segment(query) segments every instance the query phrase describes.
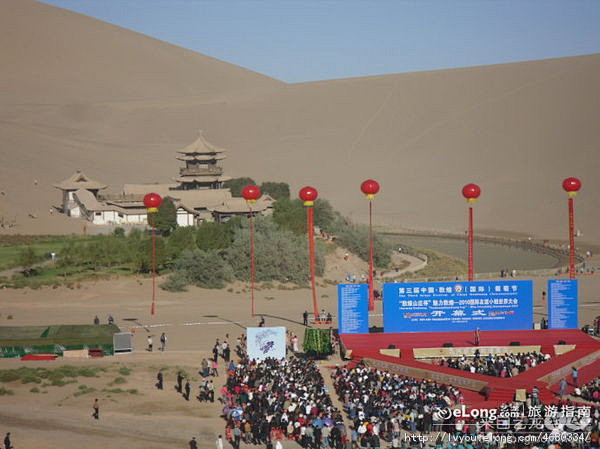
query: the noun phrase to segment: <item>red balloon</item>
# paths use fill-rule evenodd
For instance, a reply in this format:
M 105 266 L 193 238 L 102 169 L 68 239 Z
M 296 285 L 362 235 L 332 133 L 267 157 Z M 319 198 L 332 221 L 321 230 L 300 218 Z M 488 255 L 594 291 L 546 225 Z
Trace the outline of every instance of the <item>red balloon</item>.
M 480 187 L 476 184 L 471 183 L 466 185 L 462 188 L 462 193 L 464 197 L 468 200 L 473 199 L 473 200 L 477 199 L 480 195 L 481 191 Z
M 300 199 L 305 202 L 310 201 L 314 201 L 318 198 L 318 193 L 316 189 L 312 187 L 308 186 L 306 186 L 300 190 L 299 195 Z
M 259 187 L 255 185 L 246 185 L 242 191 L 242 195 L 245 200 L 248 201 L 254 201 L 258 200 L 261 196 L 261 192 Z
M 380 189 L 380 186 L 378 182 L 374 180 L 370 179 L 368 179 L 361 184 L 361 191 L 366 195 L 374 195 L 378 193 Z
M 563 188 L 566 192 L 576 192 L 580 190 L 582 185 L 581 181 L 578 178 L 570 177 L 564 180 L 562 184 Z
M 155 193 L 150 193 L 146 195 L 145 196 L 143 200 L 144 204 L 147 208 L 158 208 L 162 205 L 162 200 L 161 196 Z

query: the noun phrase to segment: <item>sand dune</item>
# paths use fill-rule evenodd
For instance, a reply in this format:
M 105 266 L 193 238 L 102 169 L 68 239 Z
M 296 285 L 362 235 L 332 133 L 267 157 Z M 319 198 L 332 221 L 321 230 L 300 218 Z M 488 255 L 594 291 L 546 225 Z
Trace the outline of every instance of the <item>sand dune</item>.
M 80 168 L 94 178 L 116 186 L 126 182 L 168 181 L 176 172 L 175 150 L 191 142 L 201 128 L 209 140 L 229 150 L 224 166 L 229 175 L 289 182 L 294 190 L 311 183 L 340 210 L 358 221 L 366 220 L 366 204 L 359 191 L 360 182 L 370 176 L 379 180 L 383 188 L 375 203 L 375 223 L 402 228 L 462 232 L 465 226 L 465 205 L 459 190 L 466 182 L 478 182 L 484 190 L 476 212 L 476 227 L 487 232 L 514 232 L 548 238 L 566 238 L 566 196 L 560 187 L 563 177 L 580 176 L 584 187 L 577 199 L 577 225 L 586 241 L 600 243 L 600 230 L 595 225 L 600 217 L 598 168 L 600 141 L 600 85 L 600 55 L 594 55 L 482 67 L 293 84 L 285 84 L 270 78 L 85 16 L 34 2 L 10 0 L 0 5 L 2 60 L 0 103 L 0 188 L 8 193 L 0 199 L 0 215 L 15 215 L 19 232 L 76 232 L 83 226 L 49 214 L 49 204 L 58 202 L 58 193 L 49 186 Z

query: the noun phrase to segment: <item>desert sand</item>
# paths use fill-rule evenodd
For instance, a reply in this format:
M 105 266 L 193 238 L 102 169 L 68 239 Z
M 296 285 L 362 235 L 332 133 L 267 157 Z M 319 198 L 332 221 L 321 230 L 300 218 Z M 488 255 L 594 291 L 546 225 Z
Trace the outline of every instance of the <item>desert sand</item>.
M 383 187 L 375 203 L 375 224 L 394 228 L 462 232 L 465 227 L 465 204 L 459 189 L 468 182 L 478 182 L 484 191 L 477 207 L 476 226 L 479 233 L 515 232 L 521 235 L 566 240 L 566 197 L 560 185 L 565 176 L 580 176 L 584 186 L 576 201 L 576 224 L 582 234 L 581 241 L 600 243 L 600 229 L 595 225 L 600 217 L 598 164 L 600 100 L 600 54 L 471 68 L 289 84 L 75 13 L 29 0 L 7 0 L 0 4 L 2 71 L 0 75 L 0 191 L 0 214 L 18 225 L 5 232 L 35 233 L 82 232 L 83 223 L 48 214 L 51 205 L 60 203 L 59 192 L 50 186 L 79 169 L 118 190 L 123 183 L 167 182 L 178 173 L 174 152 L 194 140 L 200 128 L 211 142 L 228 150 L 224 168 L 230 176 L 251 176 L 258 182 L 268 180 L 289 182 L 294 193 L 304 185 L 312 185 L 340 211 L 358 221 L 367 221 L 367 208 L 358 187 L 368 177 L 377 179 Z

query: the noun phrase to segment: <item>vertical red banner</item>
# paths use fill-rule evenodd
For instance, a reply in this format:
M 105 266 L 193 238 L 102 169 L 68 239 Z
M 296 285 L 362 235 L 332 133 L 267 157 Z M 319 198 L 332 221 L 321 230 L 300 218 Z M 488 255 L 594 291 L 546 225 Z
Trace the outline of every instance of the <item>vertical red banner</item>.
M 473 282 L 474 278 L 474 261 L 473 238 L 473 209 L 470 205 L 469 209 L 468 228 L 468 280 Z
M 316 288 L 315 273 L 315 253 L 314 230 L 314 211 L 312 206 L 307 208 L 307 223 L 308 233 L 309 255 L 309 261 L 311 277 L 311 286 L 312 290 L 313 304 L 315 320 L 318 321 L 319 319 L 319 314 L 317 302 Z
M 569 197 L 568 200 L 569 229 L 569 275 L 570 279 L 576 279 L 575 260 L 575 237 L 574 214 L 574 201 L 573 197 Z

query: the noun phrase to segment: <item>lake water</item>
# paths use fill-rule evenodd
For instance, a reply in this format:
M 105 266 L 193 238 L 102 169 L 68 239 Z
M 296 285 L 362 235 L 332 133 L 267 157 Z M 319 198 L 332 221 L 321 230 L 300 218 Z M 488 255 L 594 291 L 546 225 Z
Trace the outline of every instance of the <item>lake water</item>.
M 498 272 L 502 269 L 530 270 L 556 267 L 559 261 L 550 255 L 527 250 L 520 248 L 501 245 L 488 242 L 474 242 L 474 264 L 475 272 L 483 273 L 492 272 Z M 398 247 L 405 245 L 416 248 L 430 249 L 460 259 L 467 260 L 467 240 L 438 237 L 403 235 L 391 236 Z

